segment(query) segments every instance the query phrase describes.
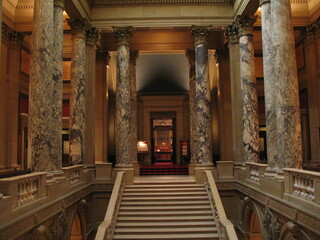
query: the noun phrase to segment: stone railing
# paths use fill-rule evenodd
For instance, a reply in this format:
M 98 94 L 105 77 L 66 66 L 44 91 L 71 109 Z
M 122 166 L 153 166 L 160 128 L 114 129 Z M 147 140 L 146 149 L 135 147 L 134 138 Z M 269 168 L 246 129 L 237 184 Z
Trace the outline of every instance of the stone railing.
M 213 211 L 215 220 L 217 226 L 219 237 L 219 239 L 224 240 L 236 240 L 238 239 L 233 225 L 227 217 L 216 185 L 211 171 L 209 170 L 205 170 L 205 184 L 208 194 L 210 202 L 211 207 Z
M 97 234 L 96 235 L 95 240 L 110 240 L 113 238 L 113 234 L 118 215 L 121 200 L 123 192 L 125 185 L 125 172 L 118 172 L 114 185 L 112 193 L 107 210 L 104 220 L 105 221 L 102 221 L 98 228 Z
M 32 173 L 24 175 L 0 179 L 0 191 L 3 195 L 12 197 L 13 199 L 12 204 L 12 208 L 16 208 L 25 205 L 45 196 L 46 196 L 46 172 L 38 172 L 36 173 Z
M 83 177 L 82 179 L 83 173 L 83 165 L 77 165 L 73 166 L 67 167 L 62 168 L 62 170 L 65 174 L 66 178 L 69 179 L 71 187 L 76 185 L 83 181 Z
M 301 203 L 301 201 L 313 204 L 320 204 L 320 173 L 316 172 L 298 169 L 288 168 L 283 169 L 284 173 L 285 181 L 285 198 L 289 200 L 297 203 Z
M 251 163 L 246 163 L 246 179 L 258 184 L 260 183 L 260 176 L 263 176 L 265 172 L 266 167 L 267 169 L 267 164 Z

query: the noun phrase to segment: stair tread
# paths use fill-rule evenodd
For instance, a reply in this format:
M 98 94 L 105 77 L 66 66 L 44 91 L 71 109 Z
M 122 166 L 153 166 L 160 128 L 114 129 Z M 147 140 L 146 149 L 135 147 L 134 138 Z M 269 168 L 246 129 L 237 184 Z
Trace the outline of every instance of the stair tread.
M 133 211 L 137 210 L 137 211 L 141 210 L 145 211 L 150 210 L 157 210 L 161 211 L 178 210 L 182 211 L 185 210 L 203 210 L 208 209 L 206 210 L 211 210 L 211 208 L 209 204 L 205 205 L 187 206 L 132 206 L 120 207 L 120 211 Z
M 185 184 L 178 184 L 173 183 L 169 184 L 140 184 L 128 185 L 127 184 L 126 189 L 133 188 L 166 188 L 178 188 L 183 187 L 187 188 L 192 187 L 204 187 L 204 185 L 202 184 L 195 184 L 191 183 Z
M 198 214 L 208 215 L 212 214 L 212 211 L 209 210 L 205 211 L 196 211 L 192 210 L 188 211 L 189 210 L 181 211 L 121 211 L 120 209 L 119 216 L 128 216 L 137 215 L 135 216 L 142 215 L 154 215 L 158 216 L 165 215 L 200 215 Z
M 219 237 L 217 233 L 202 233 L 192 234 L 188 233 L 186 234 L 167 234 L 163 235 L 145 234 L 139 234 L 135 235 L 131 234 L 130 235 L 120 234 L 115 234 L 113 237 L 113 239 L 158 239 L 208 239 L 217 238 Z
M 164 196 L 144 197 L 146 196 L 137 197 L 129 196 L 131 197 L 123 196 L 122 199 L 123 201 L 134 200 L 162 200 L 160 201 L 167 200 L 190 200 L 195 199 L 193 200 L 207 199 L 208 197 L 207 195 L 203 195 L 203 196 L 168 196 Z
M 147 192 L 125 192 L 124 191 L 123 196 L 160 196 L 169 195 L 178 196 L 201 195 L 207 195 L 207 192 L 204 190 L 200 191 L 202 192 L 190 192 L 186 191 L 182 192 Z
M 182 221 L 178 222 L 171 222 L 169 223 L 165 221 L 161 222 L 162 221 L 156 222 L 117 222 L 116 224 L 116 228 L 121 227 L 158 227 L 162 226 L 168 228 L 170 228 L 180 226 L 184 227 L 187 226 L 191 227 L 198 226 L 215 226 L 215 224 L 213 220 L 209 221 L 205 221 L 187 222 Z
M 156 205 L 154 204 L 163 205 L 173 205 L 175 206 L 180 205 L 184 206 L 189 205 L 201 205 L 199 204 L 205 205 L 209 204 L 209 200 L 207 199 L 206 199 L 202 201 L 197 200 L 191 201 L 182 201 L 184 202 L 176 201 L 164 201 L 160 202 L 148 201 L 122 201 L 121 204 L 122 206 L 127 205 Z
M 125 193 L 130 192 L 158 192 L 169 191 L 167 192 L 176 191 L 206 191 L 204 187 L 191 187 L 193 188 L 182 187 L 178 188 L 176 187 L 172 188 L 174 187 L 170 188 L 126 188 L 124 191 Z
M 211 220 L 213 219 L 213 215 L 209 216 L 140 216 L 128 217 L 120 216 L 118 217 L 118 221 L 159 221 L 163 220 L 170 221 L 189 220 Z
M 156 227 L 150 228 L 142 228 L 144 227 L 138 228 L 117 228 L 115 229 L 115 233 L 161 233 L 178 232 L 182 233 L 193 232 L 203 232 L 201 231 L 208 232 L 216 232 L 217 230 L 218 229 L 214 226 L 210 227 L 209 226 L 206 226 L 202 227 L 182 227 L 164 228 L 158 227 L 157 229 Z

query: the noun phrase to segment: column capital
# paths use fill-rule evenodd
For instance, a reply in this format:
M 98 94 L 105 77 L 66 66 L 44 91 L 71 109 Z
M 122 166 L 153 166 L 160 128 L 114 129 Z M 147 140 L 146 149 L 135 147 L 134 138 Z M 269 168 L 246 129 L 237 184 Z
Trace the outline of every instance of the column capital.
M 312 23 L 307 25 L 304 30 L 303 35 L 305 44 L 307 45 L 311 43 L 313 43 L 315 42 L 315 38 L 314 36 L 316 35 L 314 35 L 316 32 L 318 28 L 319 30 L 320 25 L 317 24 L 317 20 L 313 22 Z
M 216 51 L 214 55 L 216 59 L 217 64 L 218 63 L 227 62 L 229 61 L 229 51 L 228 47 L 221 47 L 223 48 L 216 49 Z
M 54 0 L 54 7 L 59 7 L 63 9 L 65 8 L 65 0 Z
M 260 7 L 264 4 L 270 3 L 270 0 L 259 0 L 260 4 L 259 5 Z
M 207 45 L 208 43 L 207 38 L 208 40 L 208 36 L 212 28 L 211 26 L 191 26 L 192 37 L 193 36 L 195 40 L 195 45 L 203 44 Z
M 252 35 L 253 33 L 253 24 L 256 22 L 257 16 L 251 16 L 253 15 L 247 16 L 242 16 L 238 15 L 236 19 L 237 29 L 238 27 L 239 36 L 248 35 Z
M 104 61 L 106 65 L 110 65 L 109 64 L 111 57 L 110 53 L 107 51 L 97 51 L 96 56 L 97 59 L 100 59 Z
M 131 50 L 130 53 L 130 64 L 136 65 L 136 61 L 139 56 L 139 51 L 137 50 Z
M 87 20 L 88 19 L 82 18 L 84 19 L 67 19 L 67 21 L 70 27 L 71 27 L 71 31 L 72 37 L 86 38 L 86 32 L 88 28 L 89 24 Z
M 195 50 L 186 50 L 186 55 L 188 59 L 189 63 L 189 65 L 195 65 Z
M 14 42 L 21 44 L 23 40 L 24 37 L 23 34 L 20 33 L 16 31 L 11 28 L 6 24 L 3 21 L 2 23 L 2 37 L 3 37 L 7 40 L 11 42 L 11 41 Z
M 98 39 L 99 35 L 99 31 L 98 29 L 94 27 L 88 26 L 87 30 L 86 31 L 86 44 L 92 46 L 94 46 L 96 43 Z
M 225 32 L 228 37 L 229 43 L 231 44 L 238 43 L 239 41 L 239 34 L 237 26 L 235 22 L 231 25 L 228 25 Z
M 133 34 L 134 29 L 133 28 L 132 26 L 129 26 L 125 27 L 113 27 L 113 31 L 117 40 L 117 44 L 120 45 L 129 45 L 130 40 Z

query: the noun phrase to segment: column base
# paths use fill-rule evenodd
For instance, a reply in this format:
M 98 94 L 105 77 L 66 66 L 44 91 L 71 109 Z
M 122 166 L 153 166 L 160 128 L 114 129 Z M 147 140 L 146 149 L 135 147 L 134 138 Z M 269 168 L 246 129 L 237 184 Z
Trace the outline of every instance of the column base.
M 194 176 L 195 174 L 195 169 L 197 164 L 194 162 L 195 163 L 191 162 L 189 164 L 189 175 L 190 175 Z
M 195 175 L 196 183 L 199 184 L 204 183 L 205 181 L 205 172 L 203 171 L 207 170 L 212 171 L 213 176 L 216 181 L 217 179 L 217 172 L 213 164 L 211 165 L 201 165 L 197 164 L 195 168 Z
M 132 165 L 118 166 L 116 165 L 114 169 L 113 170 L 115 173 L 116 176 L 117 172 L 122 172 L 122 171 L 126 173 L 125 176 L 125 182 L 127 185 L 131 185 L 133 184 L 134 170 L 134 169 Z
M 140 176 L 140 164 L 138 162 L 134 162 L 132 163 L 134 170 L 134 176 Z

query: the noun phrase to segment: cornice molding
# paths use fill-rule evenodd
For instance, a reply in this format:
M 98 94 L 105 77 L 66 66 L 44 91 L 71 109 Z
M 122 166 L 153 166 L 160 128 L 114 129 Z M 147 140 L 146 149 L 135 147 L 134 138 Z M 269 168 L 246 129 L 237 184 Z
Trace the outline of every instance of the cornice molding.
M 88 0 L 89 4 L 92 6 L 105 6 L 126 5 L 170 5 L 189 4 L 187 5 L 194 4 L 233 4 L 233 0 Z

